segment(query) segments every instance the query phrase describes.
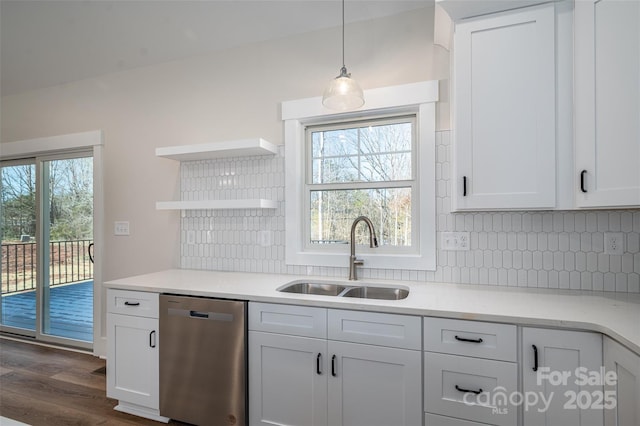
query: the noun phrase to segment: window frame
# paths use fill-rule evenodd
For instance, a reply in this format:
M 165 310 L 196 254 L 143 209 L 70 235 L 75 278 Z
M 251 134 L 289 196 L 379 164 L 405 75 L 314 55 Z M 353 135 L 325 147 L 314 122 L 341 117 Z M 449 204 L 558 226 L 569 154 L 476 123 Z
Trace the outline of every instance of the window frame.
M 344 113 L 337 113 L 323 108 L 319 97 L 282 102 L 282 119 L 284 123 L 285 155 L 285 260 L 287 265 L 299 265 L 329 267 L 349 267 L 349 245 L 343 245 L 336 251 L 313 250 L 306 247 L 305 230 L 309 224 L 303 219 L 307 207 L 305 202 L 306 168 L 304 164 L 306 157 L 306 130 L 308 126 L 335 121 L 345 122 L 383 116 L 415 115 L 416 165 L 416 177 L 419 187 L 419 199 L 416 206 L 418 213 L 417 251 L 400 253 L 379 252 L 377 248 L 366 252 L 359 244 L 355 252 L 365 261 L 364 268 L 420 270 L 435 270 L 436 265 L 435 176 L 435 103 L 438 99 L 438 80 L 373 89 L 365 91 L 366 104 L 362 109 Z
M 305 176 L 304 195 L 303 224 L 307 224 L 303 228 L 304 250 L 325 253 L 344 253 L 344 245 L 332 244 L 311 244 L 310 210 L 311 206 L 310 195 L 313 190 L 352 190 L 382 188 L 392 189 L 401 188 L 411 188 L 411 212 L 412 218 L 419 218 L 420 183 L 418 177 L 419 150 L 417 140 L 417 118 L 415 113 L 412 114 L 394 114 L 372 115 L 356 120 L 332 120 L 305 126 L 305 139 L 304 168 Z M 406 123 L 411 123 L 412 132 L 411 141 L 411 178 L 402 180 L 363 182 L 347 182 L 316 184 L 312 183 L 312 146 L 309 135 L 319 128 L 325 131 L 336 129 L 364 127 L 368 124 L 380 125 Z M 419 235 L 420 225 L 419 221 L 411 220 L 411 237 L 412 245 L 407 247 L 380 247 L 373 249 L 367 245 L 361 244 L 357 245 L 358 253 L 369 252 L 379 254 L 415 254 L 419 253 L 420 240 Z

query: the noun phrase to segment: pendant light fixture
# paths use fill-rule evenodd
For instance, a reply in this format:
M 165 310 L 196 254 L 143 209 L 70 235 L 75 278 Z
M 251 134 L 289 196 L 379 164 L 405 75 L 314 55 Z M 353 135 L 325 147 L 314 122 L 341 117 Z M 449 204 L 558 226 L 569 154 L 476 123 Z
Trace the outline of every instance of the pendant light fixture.
M 344 54 L 345 48 L 345 0 L 342 0 L 342 60 L 343 64 L 339 75 L 330 82 L 323 94 L 323 98 L 322 102 L 325 107 L 336 110 L 344 111 L 358 108 L 365 104 L 363 91 L 354 79 L 351 78 L 351 74 L 347 72 L 345 64 Z

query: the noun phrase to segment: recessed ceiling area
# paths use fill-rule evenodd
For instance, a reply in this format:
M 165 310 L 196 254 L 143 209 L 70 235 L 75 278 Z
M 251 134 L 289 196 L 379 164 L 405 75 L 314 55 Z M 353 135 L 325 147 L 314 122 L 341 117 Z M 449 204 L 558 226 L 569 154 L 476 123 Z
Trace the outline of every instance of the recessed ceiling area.
M 0 57 L 1 95 L 5 96 L 48 87 L 119 71 L 171 61 L 217 50 L 339 26 L 342 18 L 340 0 L 232 0 L 209 0 L 201 1 L 179 0 L 166 1 L 150 0 L 96 1 L 20 0 L 1 0 L 0 5 Z M 346 0 L 345 13 L 346 23 L 384 17 L 432 5 L 434 0 L 403 1 L 399 0 L 374 1 L 364 0 Z

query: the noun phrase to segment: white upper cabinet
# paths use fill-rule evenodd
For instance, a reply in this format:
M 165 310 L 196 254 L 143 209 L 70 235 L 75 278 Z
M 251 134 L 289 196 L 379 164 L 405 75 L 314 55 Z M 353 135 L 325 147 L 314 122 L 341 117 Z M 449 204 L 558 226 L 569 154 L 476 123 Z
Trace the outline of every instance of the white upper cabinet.
M 549 2 L 550 0 L 461 0 L 436 0 L 435 3 L 443 8 L 451 18 L 455 21 L 462 19 L 511 10 L 524 7 L 536 5 Z
M 581 207 L 611 207 L 640 205 L 640 2 L 615 0 L 581 0 L 575 2 L 575 62 L 574 73 L 575 95 L 575 148 L 576 206 Z
M 453 60 L 454 138 L 453 162 L 454 166 L 454 178 L 452 203 L 453 210 L 543 209 L 556 207 L 556 106 L 555 25 L 555 10 L 552 4 L 527 8 L 458 22 L 455 27 Z

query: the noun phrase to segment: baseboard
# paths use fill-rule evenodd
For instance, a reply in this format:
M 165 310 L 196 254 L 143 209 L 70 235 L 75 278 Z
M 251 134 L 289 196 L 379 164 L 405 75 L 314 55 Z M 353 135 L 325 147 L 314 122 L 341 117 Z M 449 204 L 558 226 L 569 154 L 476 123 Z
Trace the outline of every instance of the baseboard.
M 159 414 L 159 410 L 152 409 L 145 407 L 132 404 L 125 402 L 119 401 L 118 405 L 114 407 L 114 410 L 157 421 L 159 422 L 168 423 L 170 419 Z

